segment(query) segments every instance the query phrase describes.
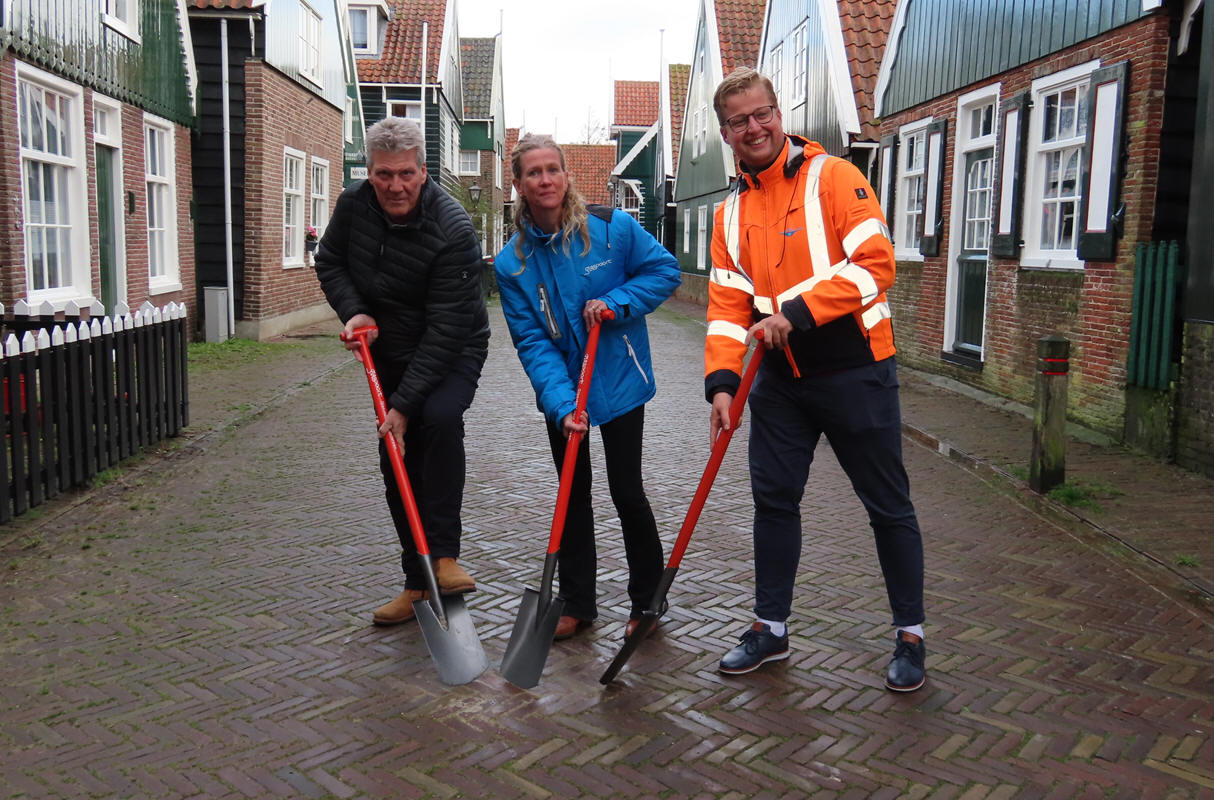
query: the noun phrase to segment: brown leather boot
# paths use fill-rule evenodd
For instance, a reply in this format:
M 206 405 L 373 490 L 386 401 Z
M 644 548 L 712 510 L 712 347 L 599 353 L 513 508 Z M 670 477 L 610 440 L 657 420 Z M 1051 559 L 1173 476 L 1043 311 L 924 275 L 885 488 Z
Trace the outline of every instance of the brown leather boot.
M 376 609 L 373 614 L 373 624 L 385 626 L 399 624 L 414 619 L 415 615 L 413 603 L 428 600 L 428 592 L 421 590 L 405 590 L 394 600 Z
M 557 626 L 554 632 L 554 641 L 561 641 L 572 637 L 583 630 L 591 626 L 592 622 L 589 620 L 584 620 L 571 616 L 564 615 L 559 618 Z
M 444 595 L 468 593 L 475 590 L 475 583 L 473 579 L 463 568 L 459 566 L 454 558 L 446 557 L 437 559 L 435 567 L 436 576 L 439 587 L 440 593 Z

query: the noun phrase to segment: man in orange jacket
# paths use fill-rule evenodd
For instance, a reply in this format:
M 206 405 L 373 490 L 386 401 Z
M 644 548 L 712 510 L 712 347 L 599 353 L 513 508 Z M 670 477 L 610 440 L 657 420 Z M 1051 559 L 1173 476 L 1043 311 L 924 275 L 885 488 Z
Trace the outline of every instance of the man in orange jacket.
M 801 547 L 800 504 L 817 442 L 824 433 L 869 515 L 896 629 L 895 648 L 884 683 L 889 690 L 916 691 L 925 681 L 922 541 L 901 454 L 901 422 L 890 311 L 885 292 L 894 281 L 895 263 L 889 232 L 872 187 L 851 163 L 828 155 L 818 143 L 785 134 L 772 82 L 751 68 L 733 71 L 718 87 L 713 100 L 723 136 L 743 168 L 728 196 L 717 208 L 714 222 L 705 360 L 712 437 L 729 425 L 728 408 L 738 385 L 750 338 L 761 328 L 765 347 L 778 352 L 763 361 L 751 393 L 750 469 L 753 499 L 757 619 L 720 663 L 720 672 L 740 675 L 789 656 L 787 625 Z

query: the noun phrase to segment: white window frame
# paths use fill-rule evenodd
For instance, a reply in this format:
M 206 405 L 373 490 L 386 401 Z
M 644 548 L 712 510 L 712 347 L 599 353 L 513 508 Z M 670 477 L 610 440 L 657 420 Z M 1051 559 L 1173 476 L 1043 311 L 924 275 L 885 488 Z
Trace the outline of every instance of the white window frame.
M 304 201 L 306 153 L 289 147 L 284 147 L 283 154 L 282 185 L 283 189 L 282 220 L 282 268 L 296 268 L 304 266 L 304 218 Z
M 1086 142 L 1086 110 L 1094 98 L 1087 96 L 1082 119 L 1076 119 L 1076 135 L 1066 140 L 1045 145 L 1041 143 L 1046 96 L 1075 87 L 1087 94 L 1091 73 L 1100 67 L 1100 60 L 1094 60 L 1035 80 L 1031 86 L 1031 107 L 1025 151 L 1024 192 L 1021 207 L 1024 246 L 1021 255 L 1021 266 L 1067 270 L 1082 269 L 1085 263 L 1078 258 L 1077 246 L 1079 234 L 1084 225 L 1079 215 L 1084 187 L 1082 178 L 1084 149 Z M 1041 247 L 1043 196 L 1045 189 L 1047 153 L 1071 150 L 1077 157 L 1076 166 L 1072 235 L 1074 248 L 1045 248 Z
M 301 76 L 318 87 L 323 87 L 322 76 L 323 67 L 322 50 L 322 15 L 306 2 L 300 2 L 299 55 L 299 72 Z
M 391 101 L 389 104 L 389 110 L 390 116 L 394 116 L 406 119 L 411 119 L 422 125 L 422 104 L 418 101 L 405 100 L 403 101 Z M 404 111 L 403 114 L 397 112 Z
M 495 188 L 500 189 L 502 188 L 503 169 L 501 156 L 494 150 L 494 172 Z
M 108 27 L 137 44 L 141 44 L 140 25 L 142 0 L 102 0 L 102 21 Z
M 641 193 L 635 181 L 626 180 L 622 182 L 620 189 L 620 208 L 639 222 L 641 211 Z
M 446 151 L 447 155 L 447 165 L 449 170 L 454 173 L 458 171 L 459 166 L 460 136 L 460 129 L 456 120 L 450 119 L 448 126 L 449 133 Z
M 933 120 L 929 117 L 902 126 L 899 130 L 899 144 L 897 152 L 897 170 L 895 196 L 894 231 L 896 260 L 921 261 L 925 258 L 919 251 L 920 242 L 908 228 L 907 220 L 912 212 L 909 204 L 912 200 L 910 189 L 911 185 L 918 186 L 921 181 L 925 191 L 928 178 L 927 129 Z M 910 144 L 913 140 L 919 142 L 920 163 L 912 169 L 908 169 L 908 158 L 913 157 Z M 925 209 L 921 204 L 917 211 L 917 217 L 922 219 Z M 926 191 L 922 201 L 926 203 Z M 917 195 L 914 200 L 919 203 Z
M 458 159 L 459 174 L 462 176 L 480 176 L 480 151 L 460 149 Z M 466 160 L 470 157 L 472 161 L 472 166 L 470 169 Z
M 172 122 L 145 112 L 143 120 L 144 136 L 145 194 L 147 213 L 148 281 L 149 295 L 180 290 L 180 256 L 178 246 L 178 210 L 176 168 L 176 130 Z M 152 163 L 157 154 L 150 152 L 149 144 L 159 136 L 164 136 L 162 151 L 163 163 Z M 161 220 L 154 219 L 154 209 L 157 204 L 156 195 L 165 197 L 165 208 L 161 209 Z M 163 270 L 153 274 L 157 256 L 163 261 Z M 162 233 L 162 237 L 155 237 L 154 233 Z
M 697 270 L 706 271 L 707 265 L 707 251 L 708 227 L 707 223 L 708 211 L 708 205 L 699 205 L 698 210 L 697 260 L 696 263 Z
M 355 55 L 377 55 L 379 51 L 379 43 L 378 28 L 379 12 L 372 6 L 359 6 L 349 5 L 349 16 L 352 48 Z M 363 14 L 366 18 L 366 47 L 360 47 L 354 43 L 354 14 Z
M 691 208 L 688 206 L 683 208 L 683 226 L 682 251 L 685 255 L 690 252 L 690 237 L 691 215 Z
M 355 106 L 353 98 L 347 96 L 345 99 L 345 112 L 343 116 L 343 139 L 345 143 L 353 143 L 353 123 Z
M 950 220 L 961 220 L 952 226 L 957 235 L 949 235 L 949 240 L 945 311 L 942 350 L 953 351 L 956 336 L 956 326 L 958 279 L 958 260 L 965 234 L 963 217 L 967 184 L 965 167 L 967 155 L 971 152 L 987 148 L 992 148 L 992 170 L 996 169 L 999 154 L 997 138 L 1001 116 L 1000 102 L 1001 84 L 996 83 L 975 90 L 959 97 L 957 103 L 957 122 L 955 128 L 954 162 L 952 172 Z M 986 135 L 973 135 L 970 115 L 973 110 L 993 103 L 991 133 Z M 996 218 L 991 214 L 987 246 L 988 254 L 996 229 Z M 996 198 L 992 192 L 992 212 Z M 982 352 L 978 358 L 985 358 Z M 997 174 L 993 179 L 998 182 Z
M 84 204 L 87 196 L 86 143 L 83 115 L 83 91 L 81 87 L 29 66 L 17 60 L 17 142 L 19 150 L 23 230 L 23 270 L 27 298 L 31 304 L 50 302 L 60 311 L 68 301 L 84 299 L 92 302 L 88 210 Z M 30 248 L 33 230 L 46 227 L 31 222 L 29 182 L 26 172 L 27 162 L 48 167 L 57 175 L 58 192 L 64 202 L 55 204 L 58 219 L 67 218 L 67 223 L 58 225 L 57 244 L 61 252 L 66 243 L 67 257 L 58 265 L 58 286 L 34 289 L 32 256 Z M 27 145 L 20 129 L 27 124 L 21 102 L 21 88 L 24 84 L 34 91 L 52 93 L 67 103 L 69 122 L 62 129 L 59 150 L 66 144 L 66 155 Z M 45 137 L 46 114 L 42 112 L 43 132 Z
M 792 35 L 792 49 L 791 90 L 789 94 L 789 105 L 795 106 L 805 101 L 807 93 L 807 48 L 806 23 L 802 22 L 795 30 Z
M 329 219 L 329 176 L 330 165 L 329 160 L 312 156 L 310 160 L 309 177 L 309 225 L 316 229 L 318 238 L 323 236 Z
M 773 47 L 770 52 L 770 63 L 768 67 L 769 77 L 772 83 L 777 102 L 783 107 L 785 98 L 783 79 L 783 43 L 781 42 Z
M 115 257 L 116 295 L 119 300 L 125 300 L 127 293 L 125 213 L 123 213 L 124 181 L 124 151 L 122 139 L 122 105 L 119 101 L 93 93 L 94 120 L 93 133 L 94 144 L 111 148 L 114 152 L 114 163 L 115 171 L 113 192 L 114 216 Z M 100 132 L 97 123 L 98 117 L 103 115 L 107 118 L 107 130 Z

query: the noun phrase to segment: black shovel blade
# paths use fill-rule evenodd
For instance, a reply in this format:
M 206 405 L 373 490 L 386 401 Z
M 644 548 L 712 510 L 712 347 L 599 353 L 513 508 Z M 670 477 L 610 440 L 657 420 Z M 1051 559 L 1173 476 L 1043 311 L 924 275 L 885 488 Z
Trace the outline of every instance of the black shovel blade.
M 556 596 L 547 604 L 547 608 L 540 609 L 540 592 L 527 588 L 524 592 L 514 626 L 499 671 L 511 683 L 523 689 L 533 688 L 539 683 L 560 617 L 564 607 L 564 600 Z
M 610 684 L 622 669 L 632 654 L 657 626 L 661 614 L 652 610 L 644 610 L 631 636 L 626 637 L 624 644 L 617 655 L 600 678 L 600 683 L 604 685 Z
M 438 671 L 441 682 L 450 685 L 461 685 L 472 681 L 487 669 L 488 662 L 462 595 L 450 595 L 440 598 L 447 624 L 444 628 L 430 601 L 414 603 L 414 608 L 425 642 Z

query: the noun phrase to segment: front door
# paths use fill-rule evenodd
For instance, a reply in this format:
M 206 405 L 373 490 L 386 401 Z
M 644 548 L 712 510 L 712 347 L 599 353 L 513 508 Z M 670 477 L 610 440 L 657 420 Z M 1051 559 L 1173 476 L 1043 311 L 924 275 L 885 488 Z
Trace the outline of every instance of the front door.
M 985 313 L 986 277 L 991 226 L 990 221 L 993 181 L 993 150 L 988 148 L 968 153 L 965 158 L 966 173 L 964 198 L 962 247 L 958 258 L 954 342 L 954 351 L 968 355 L 980 356 L 982 351 Z
M 116 180 L 113 148 L 102 145 L 96 145 L 96 156 L 99 244 L 100 280 L 101 300 L 107 314 L 113 314 L 115 305 L 119 300 L 119 288 L 118 272 L 121 264 L 117 238 L 117 214 L 119 203 L 116 194 Z

